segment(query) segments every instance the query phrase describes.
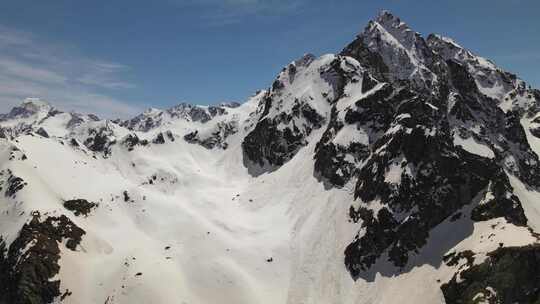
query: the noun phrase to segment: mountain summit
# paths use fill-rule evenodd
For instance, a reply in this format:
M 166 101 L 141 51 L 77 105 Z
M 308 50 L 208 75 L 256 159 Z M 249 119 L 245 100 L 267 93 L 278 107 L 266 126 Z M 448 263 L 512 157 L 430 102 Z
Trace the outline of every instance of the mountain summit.
M 95 116 L 61 112 L 37 100 L 28 100 L 0 119 L 0 303 L 250 303 L 393 303 L 514 303 L 540 302 L 540 206 L 540 91 L 446 37 L 431 33 L 425 38 L 389 12 L 383 10 L 342 52 L 319 57 L 307 54 L 285 66 L 268 89 L 256 93 L 243 104 L 228 103 L 215 106 L 197 106 L 184 103 L 166 110 L 151 109 L 129 120 L 102 120 Z
M 24 118 L 28 118 L 34 115 L 46 115 L 53 110 L 52 106 L 48 102 L 41 100 L 37 98 L 28 98 L 23 101 L 21 105 L 12 109 L 8 114 L 4 114 L 1 118 L 2 120 Z

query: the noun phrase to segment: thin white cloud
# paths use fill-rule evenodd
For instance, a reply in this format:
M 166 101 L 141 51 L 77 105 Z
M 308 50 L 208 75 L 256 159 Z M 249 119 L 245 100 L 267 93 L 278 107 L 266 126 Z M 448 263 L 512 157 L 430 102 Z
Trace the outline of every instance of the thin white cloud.
M 32 66 L 11 58 L 2 58 L 0 55 L 0 74 L 7 75 L 32 81 L 35 81 L 45 83 L 54 83 L 59 84 L 67 82 L 67 78 L 55 72 L 49 70 L 38 68 Z
M 142 110 L 140 106 L 112 97 L 109 93 L 113 90 L 123 90 L 136 87 L 133 83 L 124 79 L 130 67 L 117 63 L 104 61 L 86 57 L 67 47 L 48 42 L 40 41 L 29 33 L 19 31 L 0 26 L 0 112 L 5 112 L 28 97 L 37 97 L 49 102 L 61 110 L 87 112 L 98 114 L 105 117 L 124 117 L 136 114 Z
M 195 8 L 199 10 L 201 18 L 206 19 L 208 25 L 219 25 L 230 24 L 240 22 L 243 18 L 257 16 L 278 16 L 296 12 L 306 4 L 307 0 L 168 0 L 171 4 L 186 8 Z
M 92 113 L 106 118 L 129 117 L 141 112 L 143 108 L 122 101 L 106 95 L 93 92 L 76 87 L 64 86 L 53 86 L 37 83 L 33 83 L 23 80 L 5 78 L 0 74 L 0 113 L 7 113 L 12 107 L 21 103 L 25 98 L 32 97 L 38 98 L 47 101 L 59 109 L 66 111 L 76 111 L 84 113 Z
M 136 86 L 134 84 L 118 79 L 115 76 L 116 74 L 121 73 L 129 69 L 127 66 L 113 63 L 103 62 L 95 62 L 89 64 L 89 68 L 86 73 L 79 78 L 77 80 L 83 84 L 96 86 L 105 88 L 110 89 L 126 89 L 133 88 Z

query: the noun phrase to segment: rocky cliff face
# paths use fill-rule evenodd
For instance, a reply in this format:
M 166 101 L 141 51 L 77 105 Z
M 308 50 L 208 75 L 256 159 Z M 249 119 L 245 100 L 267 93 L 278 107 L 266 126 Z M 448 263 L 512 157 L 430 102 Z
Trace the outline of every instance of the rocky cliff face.
M 204 107 L 183 103 L 164 111 L 156 109 L 150 109 L 139 115 L 129 120 L 121 121 L 120 125 L 129 129 L 138 131 L 147 132 L 153 129 L 169 124 L 173 121 L 179 119 L 187 120 L 193 122 L 198 122 L 205 123 L 217 116 L 221 116 L 227 114 L 227 108 L 234 108 L 238 106 L 234 103 L 228 104 L 225 103 L 218 106 L 212 106 Z
M 448 38 L 431 34 L 426 40 L 389 12 L 383 12 L 338 56 L 325 66 L 317 66 L 318 71 L 331 73 L 329 98 L 318 102 L 330 108 L 315 121 L 325 122 L 325 131 L 315 147 L 314 174 L 330 187 L 341 187 L 350 182 L 355 183 L 354 197 L 357 202 L 350 209 L 350 219 L 359 224 L 359 233 L 345 251 L 345 265 L 354 279 L 360 278 L 380 260 L 386 260 L 398 270 L 407 266 L 411 258 L 427 244 L 431 230 L 453 216 L 468 216 L 474 221 L 486 221 L 502 217 L 511 225 L 526 226 L 528 221 L 518 197 L 514 195 L 507 173 L 514 175 L 531 188 L 538 188 L 539 165 L 538 156 L 530 145 L 520 120 L 536 116 L 538 102 L 532 89 L 514 75 L 500 69 L 490 62 L 469 52 Z M 264 114 L 259 123 L 262 133 L 256 128 L 244 141 L 244 155 L 260 164 L 282 165 L 302 147 L 309 132 L 300 132 L 293 122 L 292 128 L 277 131 L 275 125 L 290 121 L 288 111 L 282 111 L 271 121 Z M 283 81 L 283 75 L 291 74 L 289 66 L 276 81 L 272 92 L 287 91 L 292 85 Z M 473 208 L 471 213 L 464 215 L 459 211 L 479 197 L 483 197 L 484 203 Z M 449 304 L 473 301 L 474 293 L 460 294 L 469 298 L 462 302 L 445 292 Z M 265 109 L 271 109 L 277 98 L 271 95 L 266 100 Z M 320 128 L 320 124 L 314 123 L 310 130 Z M 282 149 L 268 149 L 275 146 Z

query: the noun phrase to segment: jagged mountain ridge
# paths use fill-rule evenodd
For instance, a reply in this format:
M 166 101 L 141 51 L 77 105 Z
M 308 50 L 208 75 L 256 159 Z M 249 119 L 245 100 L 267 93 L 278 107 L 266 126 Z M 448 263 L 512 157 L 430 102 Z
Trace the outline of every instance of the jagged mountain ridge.
M 131 130 L 141 131 L 145 132 L 160 126 L 164 124 L 171 123 L 172 120 L 178 119 L 182 119 L 190 121 L 204 123 L 210 121 L 215 117 L 227 114 L 227 108 L 236 108 L 240 104 L 233 102 L 231 103 L 224 103 L 217 106 L 210 106 L 206 107 L 193 105 L 185 103 L 180 104 L 164 111 L 156 109 L 149 109 L 143 113 L 129 120 L 120 122 L 121 125 Z
M 1 118 L 0 126 L 11 130 L 2 144 L 2 185 L 5 190 L 0 251 L 6 250 L 1 261 L 4 301 L 86 303 L 178 302 L 201 303 L 394 303 L 397 296 L 406 303 L 532 303 L 538 300 L 538 233 L 540 226 L 538 157 L 540 149 L 537 106 L 540 94 L 520 79 L 444 37 L 432 34 L 425 38 L 389 12 L 383 12 L 339 55 L 306 55 L 286 66 L 268 90 L 259 92 L 241 106 L 200 107 L 183 104 L 165 111 L 150 110 L 128 121 L 109 121 L 87 116 L 75 124 L 45 104 L 28 102 Z M 158 274 L 177 284 L 167 287 L 154 281 Z M 112 273 L 96 274 L 89 271 L 94 267 L 115 269 Z M 84 273 L 83 284 L 73 282 L 74 272 Z M 49 254 L 46 270 L 37 266 Z M 207 294 L 210 287 L 220 295 Z
M 45 101 L 35 98 L 28 98 L 19 106 L 13 108 L 9 113 L 0 115 L 0 137 L 15 137 L 22 133 L 35 131 L 46 126 L 52 132 L 61 136 L 65 134 L 65 129 L 70 129 L 85 122 L 94 121 L 99 121 L 98 117 L 92 114 L 86 115 L 72 112 L 66 113 L 58 110 Z M 58 126 L 59 121 L 62 125 Z M 41 131 L 40 133 L 45 134 Z

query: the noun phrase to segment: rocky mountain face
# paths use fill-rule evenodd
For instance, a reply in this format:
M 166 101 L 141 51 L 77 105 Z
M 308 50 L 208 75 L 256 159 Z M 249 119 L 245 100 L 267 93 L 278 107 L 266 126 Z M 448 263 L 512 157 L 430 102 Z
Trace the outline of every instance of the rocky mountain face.
M 432 35 L 425 39 L 392 14 L 384 12 L 375 20 L 370 22 L 363 33 L 326 66 L 316 68 L 330 89 L 330 93 L 313 94 L 310 99 L 332 96 L 319 102 L 332 109 L 312 122 L 309 129 L 318 128 L 328 119 L 328 124 L 315 150 L 314 174 L 331 187 L 342 187 L 351 181 L 355 184 L 354 197 L 360 203 L 350 208 L 350 219 L 360 225 L 359 233 L 345 251 L 345 264 L 352 277 L 358 280 L 380 260 L 385 260 L 398 269 L 406 267 L 412 256 L 427 244 L 431 230 L 450 218 L 469 217 L 474 221 L 485 221 L 502 217 L 511 225 L 526 226 L 528 221 L 518 197 L 514 195 L 506 173 L 514 175 L 530 188 L 537 189 L 539 185 L 538 157 L 529 144 L 520 120 L 533 118 L 537 113 L 537 94 L 514 75 L 500 69 L 490 62 L 467 51 L 448 38 Z M 281 165 L 306 143 L 302 141 L 309 132 L 300 133 L 297 125 L 287 126 L 288 120 L 274 120 L 274 124 L 280 123 L 285 131 L 263 134 L 256 129 L 245 138 L 244 149 L 248 158 L 261 164 Z M 282 79 L 285 72 L 281 74 L 265 102 L 265 111 L 281 104 L 273 95 L 283 90 Z M 445 296 L 454 303 L 469 302 L 484 289 L 461 295 L 460 300 L 449 295 L 448 288 L 444 288 Z M 461 210 L 476 198 L 484 202 L 473 208 L 470 214 L 462 214 Z M 257 126 L 269 133 L 271 129 L 265 115 Z M 275 158 L 281 154 L 267 149 L 274 146 L 283 147 L 279 152 L 286 151 L 285 158 Z M 257 155 L 252 152 L 251 137 L 259 139 Z M 295 111 L 282 111 L 276 117 L 294 116 Z M 491 301 L 508 301 L 503 297 L 493 296 Z M 331 79 L 325 78 L 325 73 L 332 73 Z
M 97 121 L 101 120 L 95 115 L 91 114 L 85 115 L 77 113 L 66 113 L 56 109 L 45 101 L 35 98 L 28 98 L 19 106 L 13 108 L 9 113 L 0 115 L 0 138 L 13 138 L 23 134 L 27 134 L 36 132 L 45 137 L 49 136 L 44 127 L 48 128 L 52 131 L 63 133 L 76 127 L 86 122 Z M 64 125 L 59 128 L 50 125 L 60 120 Z
M 260 91 L 242 105 L 231 103 L 205 107 L 182 104 L 164 111 L 151 109 L 129 120 L 101 120 L 95 116 L 61 112 L 40 100 L 28 100 L 0 118 L 1 155 L 0 190 L 5 193 L 0 205 L 0 303 L 131 303 L 141 301 L 160 303 L 361 303 L 394 303 L 398 297 L 407 303 L 535 303 L 540 301 L 539 269 L 540 189 L 540 91 L 446 37 L 430 34 L 425 38 L 389 12 L 383 12 L 338 54 L 318 57 L 308 54 L 284 67 L 268 90 Z M 158 273 L 178 284 L 170 288 L 156 281 Z M 111 273 L 95 274 L 92 267 L 111 268 Z M 207 293 L 208 288 L 219 291 L 219 298 Z M 76 272 L 84 273 L 77 282 L 71 281 Z
M 183 103 L 164 111 L 154 109 L 150 109 L 139 115 L 129 120 L 121 121 L 120 125 L 131 130 L 146 132 L 166 124 L 170 124 L 173 120 L 181 119 L 193 122 L 205 123 L 211 120 L 215 117 L 225 115 L 227 114 L 227 108 L 234 108 L 239 106 L 234 102 L 230 104 L 223 103 L 218 106 L 212 106 L 204 107 Z

